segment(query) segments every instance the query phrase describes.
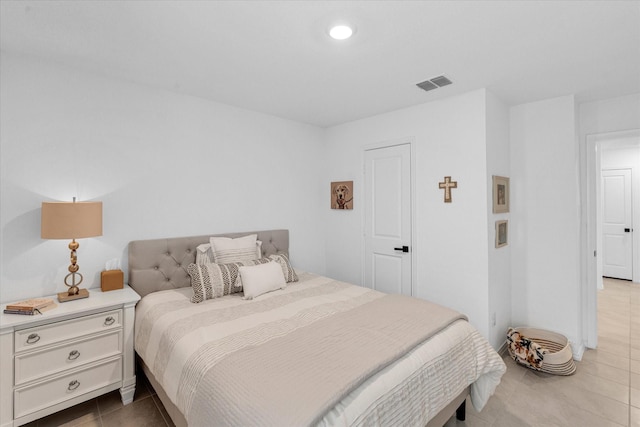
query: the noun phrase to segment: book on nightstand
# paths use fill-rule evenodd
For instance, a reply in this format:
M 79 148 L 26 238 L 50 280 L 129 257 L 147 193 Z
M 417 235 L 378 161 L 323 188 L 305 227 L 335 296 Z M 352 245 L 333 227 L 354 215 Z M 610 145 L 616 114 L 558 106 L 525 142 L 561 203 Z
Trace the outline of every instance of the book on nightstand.
M 4 312 L 6 314 L 12 314 L 29 315 L 40 314 L 58 306 L 51 298 L 35 298 L 10 304 L 5 307 Z

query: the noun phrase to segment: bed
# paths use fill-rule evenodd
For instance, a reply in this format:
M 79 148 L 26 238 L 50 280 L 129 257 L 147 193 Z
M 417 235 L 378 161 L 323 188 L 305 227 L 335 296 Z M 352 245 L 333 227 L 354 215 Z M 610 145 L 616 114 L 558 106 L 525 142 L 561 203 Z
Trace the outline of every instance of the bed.
M 266 257 L 289 252 L 289 230 L 265 231 L 134 241 L 129 244 L 129 285 L 143 297 L 136 307 L 135 346 L 140 364 L 176 426 L 249 425 L 415 425 L 442 426 L 454 413 L 463 421 L 467 395 L 477 410 L 481 410 L 495 390 L 506 368 L 501 358 L 462 314 L 417 298 L 388 295 L 306 272 L 296 271 L 298 280 L 281 289 L 247 300 L 239 292 L 194 304 L 188 268 L 195 262 L 197 248 L 215 235 L 234 238 L 255 234 L 262 245 L 257 252 Z

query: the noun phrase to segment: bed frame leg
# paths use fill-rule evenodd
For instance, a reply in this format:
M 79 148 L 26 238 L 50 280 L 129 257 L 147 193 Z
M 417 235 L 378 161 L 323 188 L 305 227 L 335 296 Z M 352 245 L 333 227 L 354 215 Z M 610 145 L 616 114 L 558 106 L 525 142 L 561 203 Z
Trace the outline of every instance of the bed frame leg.
M 456 419 L 460 421 L 465 421 L 466 415 L 466 399 L 465 399 L 456 410 Z

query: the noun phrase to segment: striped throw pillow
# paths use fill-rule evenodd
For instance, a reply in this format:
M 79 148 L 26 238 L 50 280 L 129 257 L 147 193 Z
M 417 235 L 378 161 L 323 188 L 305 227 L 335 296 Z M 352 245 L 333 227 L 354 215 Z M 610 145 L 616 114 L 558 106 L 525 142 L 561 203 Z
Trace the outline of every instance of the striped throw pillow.
M 284 276 L 287 283 L 291 282 L 295 282 L 299 280 L 297 275 L 295 271 L 292 267 L 288 258 L 285 254 L 276 254 L 274 255 L 269 255 L 268 259 L 279 263 L 283 271 Z
M 227 295 L 240 292 L 243 290 L 239 272 L 239 267 L 244 266 L 251 266 L 271 262 L 266 258 L 248 261 L 244 263 L 240 262 L 224 264 L 209 263 L 200 265 L 193 263 L 187 267 L 187 271 L 190 276 L 193 294 L 190 302 L 197 303 L 210 299 L 218 298 Z

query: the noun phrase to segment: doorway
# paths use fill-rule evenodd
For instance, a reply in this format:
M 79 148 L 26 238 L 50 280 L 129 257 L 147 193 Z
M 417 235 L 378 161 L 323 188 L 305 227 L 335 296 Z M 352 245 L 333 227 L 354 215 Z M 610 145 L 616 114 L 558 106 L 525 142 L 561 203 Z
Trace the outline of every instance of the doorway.
M 413 184 L 412 150 L 413 144 L 409 141 L 390 143 L 364 149 L 364 193 L 365 197 L 364 226 L 364 286 L 387 293 L 414 295 L 414 287 L 415 249 L 413 245 Z
M 640 196 L 638 189 L 640 189 L 640 129 L 635 130 L 590 135 L 586 135 L 586 182 L 585 203 L 586 207 L 583 218 L 586 226 L 583 236 L 583 257 L 585 261 L 583 265 L 584 283 L 582 296 L 583 300 L 583 318 L 585 345 L 590 348 L 596 348 L 598 331 L 597 324 L 597 296 L 598 289 L 603 289 L 604 264 L 602 198 L 602 169 L 631 169 L 632 202 L 631 200 L 632 221 L 636 229 L 631 234 L 632 224 L 630 228 L 632 251 L 632 280 L 640 283 Z M 626 165 L 618 162 L 613 166 L 609 160 L 614 157 L 625 159 Z M 615 153 L 614 156 L 603 155 L 603 153 Z

